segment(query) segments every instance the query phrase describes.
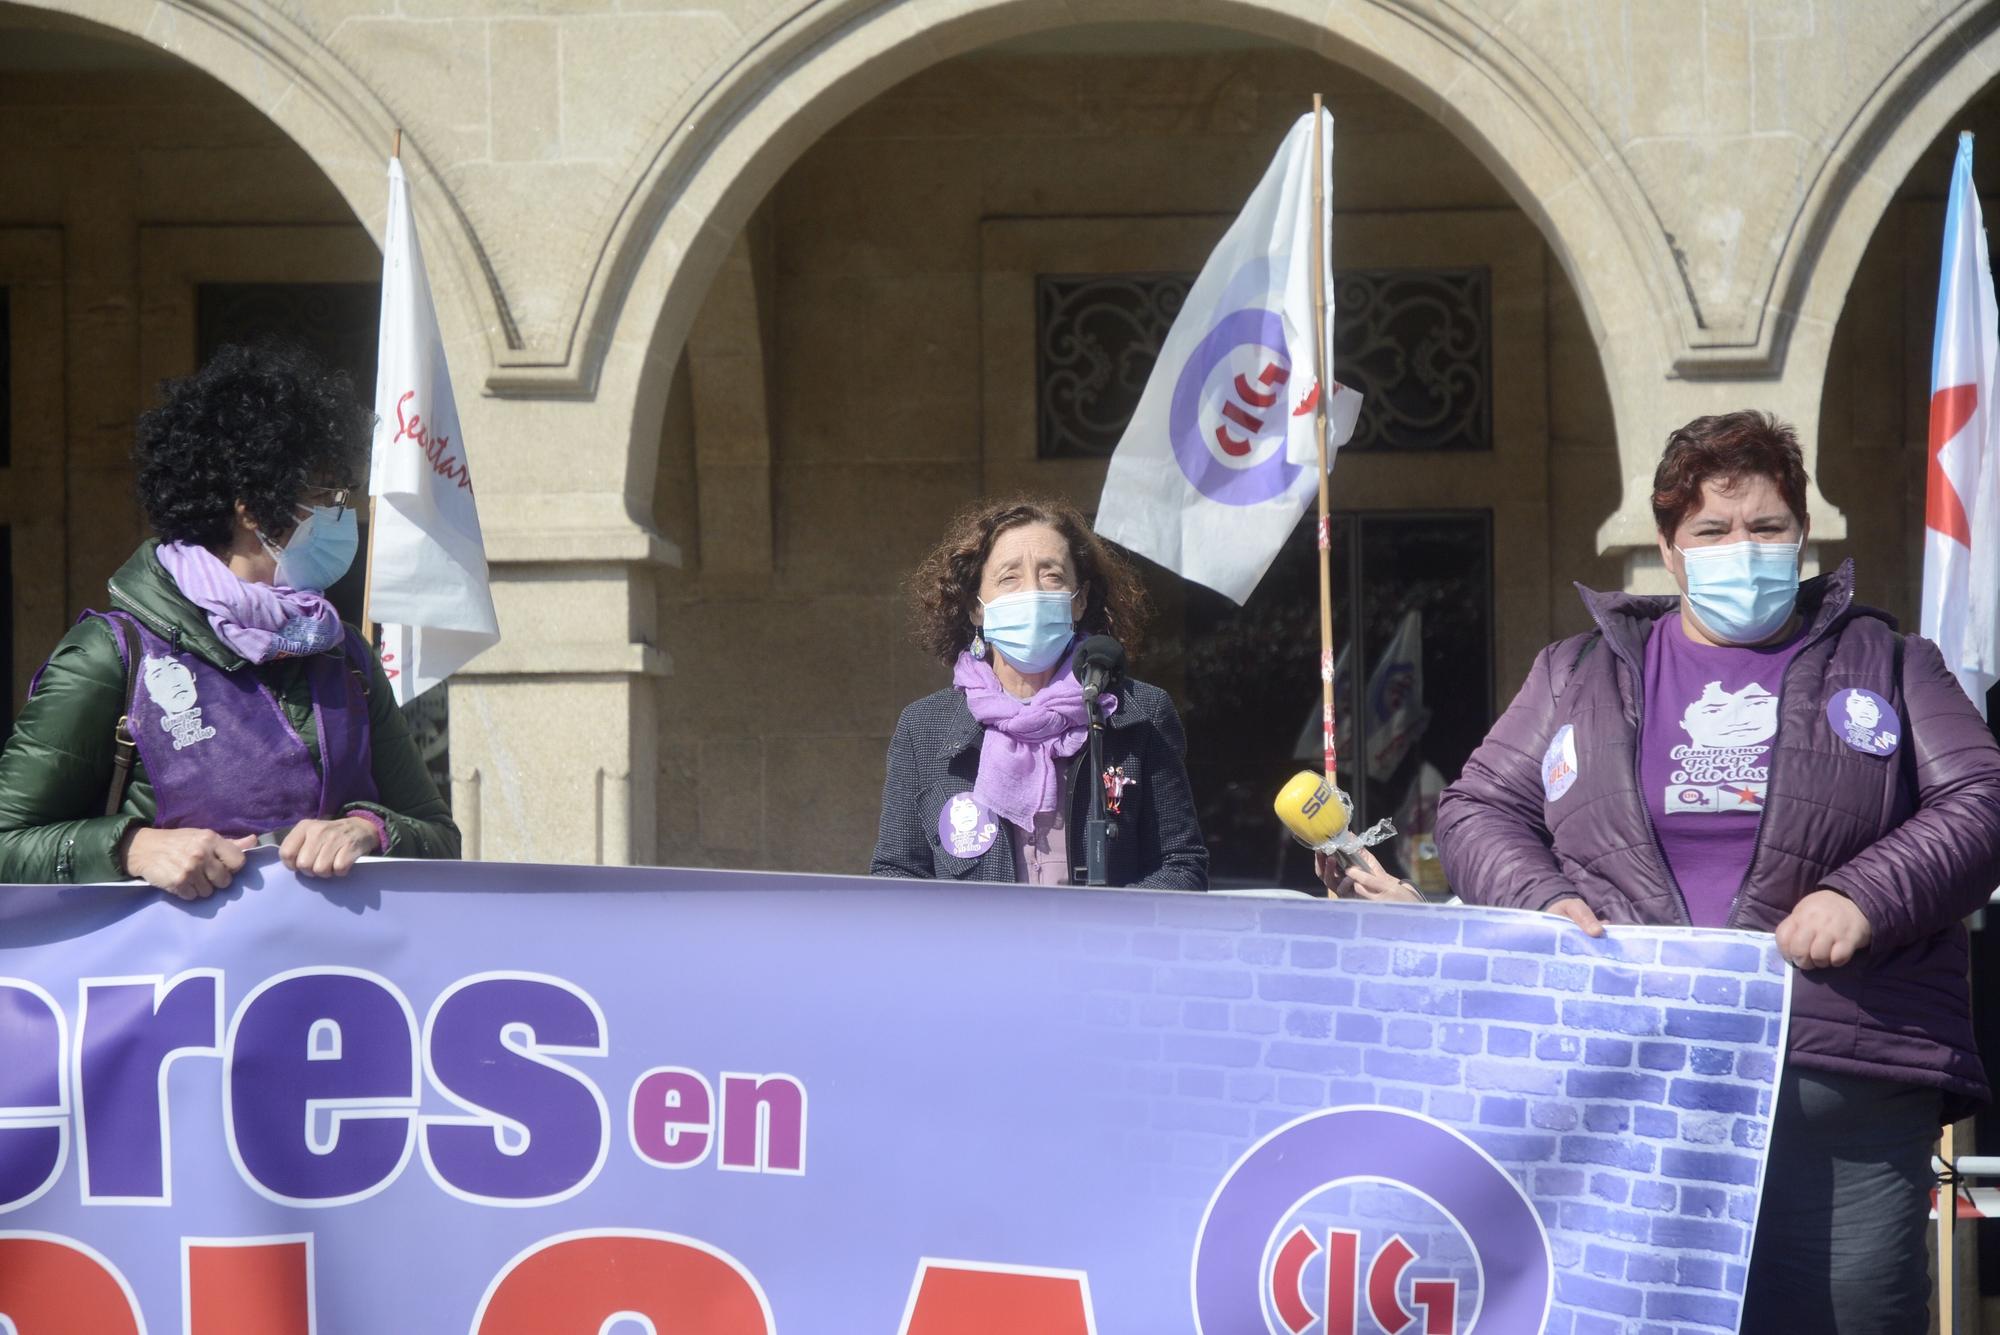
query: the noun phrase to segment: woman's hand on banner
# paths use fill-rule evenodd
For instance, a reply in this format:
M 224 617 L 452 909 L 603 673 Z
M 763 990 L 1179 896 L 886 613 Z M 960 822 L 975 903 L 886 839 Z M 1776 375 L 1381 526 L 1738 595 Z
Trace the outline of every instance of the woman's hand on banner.
M 1580 897 L 1572 895 L 1563 897 L 1546 906 L 1544 912 L 1564 918 L 1574 923 L 1592 937 L 1604 936 L 1604 925 L 1587 903 Z
M 1782 954 L 1796 967 L 1802 970 L 1843 966 L 1872 942 L 1872 927 L 1858 906 L 1840 891 L 1822 888 L 1805 895 L 1773 932 Z
M 127 875 L 187 900 L 202 899 L 229 885 L 235 872 L 243 866 L 246 850 L 255 844 L 254 835 L 234 840 L 207 829 L 163 829 L 133 826 L 123 841 L 118 858 Z
M 379 851 L 376 829 L 368 822 L 354 817 L 330 820 L 307 819 L 295 825 L 279 847 L 284 867 L 302 874 L 322 877 L 347 875 L 358 858 Z

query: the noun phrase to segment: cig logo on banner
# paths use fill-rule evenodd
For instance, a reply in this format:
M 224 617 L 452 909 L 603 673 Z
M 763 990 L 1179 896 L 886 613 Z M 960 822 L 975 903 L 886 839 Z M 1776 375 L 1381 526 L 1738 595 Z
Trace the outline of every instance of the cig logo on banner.
M 1242 1156 L 1215 1191 L 1198 1232 L 1191 1281 L 1198 1335 L 1243 1335 L 1245 1313 L 1260 1312 L 1268 1335 L 1531 1335 L 1542 1330 L 1552 1299 L 1553 1259 L 1543 1223 L 1514 1179 L 1477 1145 L 1453 1129 L 1407 1110 L 1364 1105 L 1310 1114 L 1273 1131 Z

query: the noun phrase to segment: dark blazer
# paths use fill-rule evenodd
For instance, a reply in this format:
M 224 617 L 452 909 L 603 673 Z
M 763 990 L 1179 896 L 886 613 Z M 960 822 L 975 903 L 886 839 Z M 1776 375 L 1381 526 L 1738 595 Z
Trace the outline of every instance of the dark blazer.
M 1005 830 L 980 857 L 968 860 L 943 849 L 937 826 L 951 796 L 972 790 L 984 732 L 957 689 L 948 687 L 911 704 L 901 714 L 890 747 L 878 839 L 870 869 L 877 876 L 1005 882 L 1016 880 L 1013 845 Z M 1173 889 L 1206 890 L 1208 858 L 1184 765 L 1185 735 L 1167 694 L 1142 682 L 1125 682 L 1117 688 L 1118 709 L 1107 720 L 1103 744 L 1104 765 L 1121 767 L 1132 784 L 1124 790 L 1121 813 L 1115 816 L 1109 877 L 1112 884 Z M 1061 765 L 1072 880 L 1082 884 L 1083 832 L 1091 799 L 1088 746 Z

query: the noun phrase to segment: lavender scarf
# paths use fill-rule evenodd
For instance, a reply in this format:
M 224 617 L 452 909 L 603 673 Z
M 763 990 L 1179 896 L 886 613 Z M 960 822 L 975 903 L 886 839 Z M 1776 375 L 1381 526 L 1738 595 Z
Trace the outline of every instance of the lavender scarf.
M 1023 830 L 1032 830 L 1037 814 L 1057 808 L 1061 786 L 1055 759 L 1073 756 L 1087 743 L 1088 724 L 1081 686 L 1072 673 L 1069 655 L 1065 655 L 1052 680 L 1029 700 L 1019 700 L 1004 690 L 989 662 L 962 651 L 955 663 L 953 685 L 964 693 L 968 709 L 984 729 L 973 797 L 983 806 Z M 1101 699 L 1106 713 L 1115 712 L 1116 700 L 1108 694 Z
M 184 543 L 162 544 L 157 549 L 157 558 L 184 596 L 207 613 L 210 624 L 221 639 L 250 663 L 323 652 L 340 644 L 344 633 L 338 614 L 320 592 L 245 581 L 234 574 L 225 563 L 204 547 Z

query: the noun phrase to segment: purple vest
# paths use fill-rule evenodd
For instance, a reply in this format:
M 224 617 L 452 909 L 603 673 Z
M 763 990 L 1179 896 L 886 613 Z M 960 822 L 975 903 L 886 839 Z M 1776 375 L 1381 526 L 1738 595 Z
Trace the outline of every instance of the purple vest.
M 349 630 L 340 653 L 316 653 L 305 660 L 319 745 L 319 765 L 253 668 L 225 672 L 194 652 L 176 652 L 136 618 L 123 613 L 85 613 L 136 628 L 142 656 L 126 715 L 157 804 L 156 825 L 161 828 L 205 828 L 230 837 L 271 832 L 305 819 L 337 817 L 348 803 L 375 800 L 368 712 L 366 651 Z M 126 646 L 113 627 L 122 661 Z

